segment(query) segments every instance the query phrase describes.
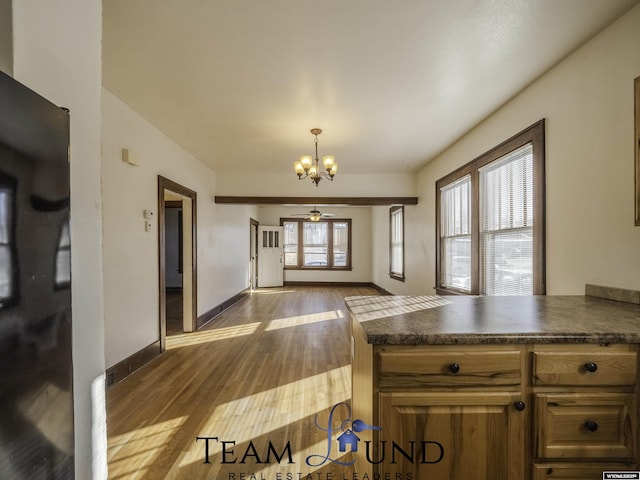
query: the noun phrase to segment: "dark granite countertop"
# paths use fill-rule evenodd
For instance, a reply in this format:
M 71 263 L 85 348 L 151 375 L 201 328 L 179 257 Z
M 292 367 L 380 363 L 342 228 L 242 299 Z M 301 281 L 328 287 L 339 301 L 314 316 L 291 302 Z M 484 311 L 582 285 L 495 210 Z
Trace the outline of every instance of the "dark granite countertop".
M 347 307 L 356 320 L 358 320 L 371 344 L 499 344 L 548 343 L 640 343 L 640 305 L 586 296 L 526 296 L 522 297 L 426 296 L 359 296 L 346 298 Z

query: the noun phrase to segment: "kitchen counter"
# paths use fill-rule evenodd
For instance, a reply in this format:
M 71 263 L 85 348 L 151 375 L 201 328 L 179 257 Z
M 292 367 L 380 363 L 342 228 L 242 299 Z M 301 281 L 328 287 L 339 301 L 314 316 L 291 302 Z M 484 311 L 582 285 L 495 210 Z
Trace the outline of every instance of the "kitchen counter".
M 346 298 L 346 304 L 354 320 L 359 322 L 369 344 L 390 345 L 410 345 L 431 344 L 436 345 L 580 343 L 603 344 L 617 343 L 640 344 L 640 305 L 620 302 L 587 296 L 526 296 L 522 297 L 426 296 L 355 296 Z

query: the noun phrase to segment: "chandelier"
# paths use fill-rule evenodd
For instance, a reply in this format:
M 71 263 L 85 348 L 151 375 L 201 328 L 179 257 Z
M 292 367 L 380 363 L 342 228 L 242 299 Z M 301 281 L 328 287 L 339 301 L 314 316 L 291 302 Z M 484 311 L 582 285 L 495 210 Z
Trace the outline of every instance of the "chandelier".
M 325 155 L 322 157 L 322 161 L 325 171 L 320 171 L 318 153 L 318 135 L 323 131 L 318 128 L 314 128 L 309 131 L 315 136 L 315 159 L 310 155 L 302 155 L 298 161 L 294 162 L 294 168 L 299 179 L 310 177 L 317 187 L 323 177 L 332 181 L 337 171 L 338 166 L 333 155 Z

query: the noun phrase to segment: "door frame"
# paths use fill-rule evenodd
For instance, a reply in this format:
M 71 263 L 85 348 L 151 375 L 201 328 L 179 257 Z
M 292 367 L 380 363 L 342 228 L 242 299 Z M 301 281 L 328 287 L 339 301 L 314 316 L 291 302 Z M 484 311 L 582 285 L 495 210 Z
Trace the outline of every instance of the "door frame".
M 258 275 L 258 232 L 259 222 L 251 217 L 250 220 L 250 246 L 249 250 L 250 262 L 250 286 L 251 290 L 257 289 Z M 253 258 L 250 256 L 253 249 Z M 252 233 L 255 228 L 255 234 Z
M 197 243 L 196 239 L 197 225 L 196 221 L 197 215 L 197 210 L 196 206 L 197 196 L 196 192 L 165 177 L 158 175 L 158 244 L 159 248 L 158 255 L 159 279 L 158 285 L 159 291 L 159 314 L 160 352 L 166 351 L 166 290 L 165 229 L 165 191 L 169 191 L 187 198 L 191 200 L 191 216 L 182 218 L 190 219 L 191 253 L 190 261 L 191 265 L 191 310 L 192 331 L 197 330 Z M 184 287 L 186 278 L 183 274 L 183 293 L 187 291 Z M 188 262 L 190 258 L 183 258 L 183 262 Z M 184 223 L 180 228 L 184 229 Z

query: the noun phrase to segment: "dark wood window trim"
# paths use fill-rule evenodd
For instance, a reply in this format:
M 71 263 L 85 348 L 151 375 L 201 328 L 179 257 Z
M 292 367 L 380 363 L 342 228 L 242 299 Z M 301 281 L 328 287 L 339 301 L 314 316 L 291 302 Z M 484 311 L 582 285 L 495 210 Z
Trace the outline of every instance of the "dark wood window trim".
M 337 219 L 321 220 L 312 223 L 323 223 L 328 224 L 328 266 L 320 266 L 316 267 L 304 266 L 303 239 L 303 224 L 309 220 L 295 218 L 280 218 L 280 225 L 283 226 L 285 222 L 297 223 L 298 229 L 298 241 L 297 262 L 297 266 L 285 265 L 284 270 L 309 270 L 352 271 L 352 224 L 351 219 Z M 333 223 L 347 223 L 348 227 L 348 241 L 346 266 L 333 266 Z
M 545 121 L 542 119 L 504 142 L 440 179 L 436 183 L 436 293 L 446 295 L 466 294 L 479 295 L 479 289 L 480 258 L 479 247 L 479 169 L 518 148 L 529 143 L 533 145 L 533 186 L 534 190 L 533 263 L 533 295 L 546 295 L 546 276 L 545 243 L 546 234 L 545 215 L 546 204 L 545 199 Z M 471 180 L 471 287 L 470 292 L 463 292 L 442 285 L 442 247 L 440 238 L 441 222 L 441 188 L 465 176 L 470 174 Z
M 393 279 L 404 282 L 405 280 L 405 237 L 404 206 L 392 206 L 389 211 L 389 276 Z M 393 241 L 393 215 L 400 210 L 400 216 L 402 220 L 402 253 L 401 272 L 394 272 L 392 269 Z

